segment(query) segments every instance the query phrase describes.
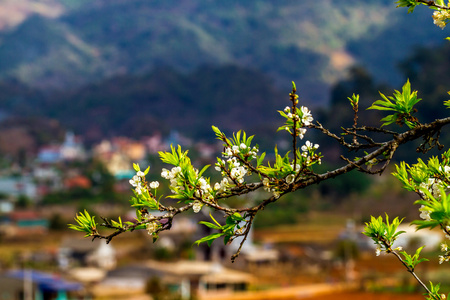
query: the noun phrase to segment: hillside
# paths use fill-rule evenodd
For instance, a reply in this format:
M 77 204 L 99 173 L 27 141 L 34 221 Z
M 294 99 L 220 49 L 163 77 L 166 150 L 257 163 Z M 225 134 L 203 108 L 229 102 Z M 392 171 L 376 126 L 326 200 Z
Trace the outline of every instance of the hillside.
M 274 0 L 246 1 L 230 0 L 225 2 L 209 0 L 178 1 L 174 0 L 6 0 L 0 2 L 0 14 L 8 14 L 0 31 L 0 121 L 9 116 L 24 117 L 36 116 L 55 119 L 64 127 L 85 135 L 90 141 L 117 134 L 139 137 L 157 131 L 177 130 L 192 137 L 211 137 L 210 125 L 216 125 L 226 130 L 246 129 L 259 135 L 274 133 L 263 130 L 280 121 L 275 110 L 284 108 L 292 79 L 296 82 L 302 102 L 316 111 L 327 103 L 336 112 L 347 108 L 346 97 L 357 90 L 344 88 L 336 94 L 335 84 L 346 80 L 347 69 L 353 65 L 362 66 L 374 80 L 369 95 L 374 95 L 383 81 L 399 89 L 403 75 L 397 71 L 397 64 L 412 54 L 416 45 L 436 46 L 441 44 L 447 32 L 433 26 L 430 11 L 418 8 L 412 16 L 402 9 L 395 9 L 394 0 L 360 1 L 342 1 L 320 0 L 314 1 Z M 339 108 L 335 104 L 340 98 L 345 102 Z M 343 119 L 347 114 L 337 113 Z M 330 120 L 338 120 L 335 114 Z M 372 96 L 364 101 L 374 100 Z
M 342 77 L 344 69 L 353 63 L 365 65 L 379 78 L 398 79 L 394 67 L 397 61 L 409 52 L 409 48 L 418 43 L 439 44 L 445 34 L 433 27 L 429 12 L 418 12 L 412 17 L 406 15 L 406 10 L 396 9 L 392 0 L 374 1 L 341 1 L 337 4 L 330 0 L 306 1 L 277 1 L 273 0 L 253 1 L 226 1 L 124 0 L 71 1 L 65 0 L 28 0 L 29 7 L 37 4 L 51 6 L 52 2 L 59 1 L 58 9 L 51 13 L 25 14 L 26 18 L 15 26 L 2 31 L 0 47 L 0 78 L 15 78 L 27 84 L 40 88 L 75 88 L 117 75 L 142 74 L 160 66 L 169 66 L 179 71 L 190 72 L 203 65 L 225 65 L 233 64 L 260 71 L 272 77 L 280 88 L 288 89 L 291 81 L 296 80 L 305 98 L 318 104 L 327 102 L 329 85 Z M 3 1 L 0 5 L 0 11 L 9 8 Z M 418 22 L 426 17 L 427 22 Z M 379 62 L 389 62 L 385 66 Z M 424 27 L 416 24 L 429 24 Z M 397 38 L 385 38 L 391 35 Z
M 0 31 L 9 29 L 15 27 L 26 19 L 31 15 L 35 14 L 39 14 L 46 17 L 53 18 L 60 16 L 65 10 L 64 6 L 60 2 L 59 0 L 2 0 L 0 4 Z
M 97 140 L 105 136 L 126 135 L 134 138 L 151 134 L 158 131 L 166 135 L 175 130 L 191 137 L 215 139 L 210 125 L 215 125 L 225 130 L 235 131 L 244 128 L 261 133 L 270 128 L 269 134 L 273 134 L 274 122 L 280 121 L 276 110 L 284 107 L 288 100 L 286 96 L 278 91 L 267 77 L 257 72 L 232 66 L 222 67 L 203 67 L 190 74 L 183 74 L 172 69 L 160 67 L 145 75 L 127 76 L 118 76 L 100 83 L 90 85 L 74 92 L 59 93 L 47 99 L 48 114 L 59 120 L 66 126 L 78 132 L 83 132 L 88 140 Z

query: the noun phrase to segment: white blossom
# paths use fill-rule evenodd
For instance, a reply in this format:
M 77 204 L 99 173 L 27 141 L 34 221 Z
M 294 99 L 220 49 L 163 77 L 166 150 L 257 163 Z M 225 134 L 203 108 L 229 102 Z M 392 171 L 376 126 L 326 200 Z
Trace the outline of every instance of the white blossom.
M 182 171 L 181 168 L 182 167 L 176 166 L 178 167 L 173 167 L 171 170 L 171 172 L 174 178 Z
M 434 24 L 438 26 L 442 29 L 444 29 L 446 25 L 447 21 L 450 17 L 450 13 L 446 10 L 438 10 L 433 13 L 432 17 L 434 21 Z
M 379 256 L 381 253 L 381 248 L 378 244 L 376 247 L 376 256 Z
M 129 181 L 130 184 L 135 187 L 139 185 L 140 185 L 140 178 L 136 175 L 134 175 Z
M 295 178 L 295 175 L 293 174 L 289 174 L 286 178 L 286 183 L 290 184 L 294 182 Z
M 151 235 L 157 230 L 157 226 L 156 222 L 150 222 L 146 224 L 146 229 L 149 235 Z
M 318 144 L 314 144 L 309 141 L 307 141 L 306 140 L 305 145 L 302 146 L 301 149 L 303 152 L 307 152 L 311 150 L 315 150 L 319 148 L 319 145 Z
M 202 189 L 207 185 L 208 185 L 207 180 L 206 182 L 205 178 L 201 177 L 198 181 L 199 182 Z
M 299 128 L 299 133 L 298 135 L 300 139 L 303 139 L 305 134 L 307 130 L 304 128 Z
M 163 168 L 161 173 L 161 177 L 162 177 L 166 179 L 171 179 L 169 178 L 170 176 L 170 171 L 164 168 Z
M 262 182 L 264 186 L 264 190 L 269 191 L 270 191 L 270 181 L 269 179 L 265 177 L 266 178 L 263 178 Z
M 298 172 L 299 172 L 299 171 L 301 167 L 301 165 L 300 164 L 296 164 L 295 167 L 295 171 Z M 291 167 L 294 171 L 294 166 L 292 163 Z
M 224 151 L 225 154 L 224 155 L 225 158 L 229 157 L 233 155 L 233 153 L 231 149 L 232 148 L 226 147 Z
M 219 182 L 215 183 L 214 188 L 217 192 L 225 191 L 229 185 L 228 179 L 227 178 L 223 178 L 219 184 Z
M 202 205 L 200 201 L 195 201 L 193 205 L 193 209 L 194 213 L 196 213 L 200 212 L 200 211 L 202 207 Z
M 150 183 L 150 188 L 155 189 L 157 189 L 159 186 L 159 182 L 158 181 L 154 181 Z
M 230 184 L 227 178 L 223 178 L 220 183 L 220 187 L 219 191 L 224 191 L 228 188 Z
M 310 125 L 313 120 L 313 118 L 310 112 L 307 107 L 302 106 L 301 108 L 302 116 L 302 122 L 304 126 L 306 126 Z
M 431 212 L 425 207 L 427 206 L 421 205 L 420 209 L 419 207 L 420 214 L 420 218 L 421 218 L 428 221 L 431 220 L 430 214 Z
M 444 169 L 442 166 L 439 166 L 439 171 L 446 173 L 450 173 L 450 166 L 446 165 L 445 167 L 444 165 Z
M 139 185 L 137 186 L 136 186 L 135 190 L 137 193 L 137 194 L 141 195 L 143 193 L 145 189 L 140 185 Z

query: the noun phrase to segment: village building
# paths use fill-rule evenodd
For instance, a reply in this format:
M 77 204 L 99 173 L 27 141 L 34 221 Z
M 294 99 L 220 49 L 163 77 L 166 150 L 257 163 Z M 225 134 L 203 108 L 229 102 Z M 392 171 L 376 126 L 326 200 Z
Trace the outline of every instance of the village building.
M 116 257 L 116 252 L 111 244 L 107 244 L 105 240 L 96 239 L 96 240 L 67 237 L 62 242 L 58 254 L 58 264 L 61 269 L 65 270 L 76 267 L 94 267 L 106 270 L 113 269 L 116 265 L 117 262 Z
M 87 155 L 80 138 L 74 135 L 74 133 L 70 131 L 66 133 L 65 139 L 61 145 L 59 150 L 61 159 L 64 161 L 85 160 L 87 157 Z
M 167 288 L 170 293 L 177 294 L 183 299 L 190 299 L 195 296 L 199 299 L 208 299 L 209 296 L 216 295 L 225 295 L 233 293 L 237 291 L 245 291 L 254 280 L 254 278 L 251 274 L 223 267 L 220 263 L 196 261 L 182 260 L 174 262 L 163 262 L 150 260 L 142 263 L 124 266 L 110 271 L 106 276 L 93 290 L 95 295 L 105 297 L 116 295 L 134 294 L 145 293 L 147 285 L 150 281 L 155 280 Z
M 51 300 L 55 299 L 59 300 L 80 299 L 90 299 L 84 290 L 82 285 L 78 283 L 68 281 L 63 279 L 58 275 L 54 275 L 33 270 L 14 270 L 3 273 L 0 273 L 0 300 L 24 299 L 37 300 Z
M 22 211 L 12 211 L 8 213 L 3 215 L 0 219 L 0 232 L 6 236 L 20 236 L 27 235 L 44 234 L 48 232 L 49 223 L 47 219 L 42 216 L 42 214 L 37 211 L 26 210 Z

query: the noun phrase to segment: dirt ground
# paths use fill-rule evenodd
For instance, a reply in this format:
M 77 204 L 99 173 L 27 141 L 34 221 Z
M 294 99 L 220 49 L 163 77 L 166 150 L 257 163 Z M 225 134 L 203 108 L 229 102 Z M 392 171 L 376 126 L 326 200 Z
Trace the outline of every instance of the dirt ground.
M 377 293 L 353 292 L 347 292 L 343 293 L 339 293 L 330 295 L 325 295 L 317 296 L 307 299 L 314 300 L 327 300 L 331 299 L 336 300 L 425 300 L 424 296 L 420 294 L 399 294 Z

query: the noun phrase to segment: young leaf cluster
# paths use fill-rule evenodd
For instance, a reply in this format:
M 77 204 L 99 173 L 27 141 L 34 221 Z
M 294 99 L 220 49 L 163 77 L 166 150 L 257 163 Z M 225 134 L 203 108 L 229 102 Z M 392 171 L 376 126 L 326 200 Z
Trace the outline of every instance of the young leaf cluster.
M 198 222 L 212 229 L 220 231 L 204 237 L 196 241 L 195 240 L 195 244 L 199 245 L 205 241 L 211 247 L 212 242 L 220 237 L 224 237 L 224 243 L 225 245 L 230 242 L 233 237 L 237 234 L 242 234 L 242 223 L 246 221 L 239 213 L 235 213 L 230 215 L 226 218 L 226 223 L 222 226 L 210 213 L 210 216 L 214 223 L 204 221 Z
M 79 225 L 69 224 L 69 228 L 78 231 L 84 232 L 86 233 L 85 237 L 93 236 L 97 231 L 97 224 L 95 221 L 95 217 L 93 216 L 91 217 L 89 213 L 85 210 L 84 213 L 80 212 L 76 215 L 75 220 L 78 224 Z
M 438 157 L 434 156 L 428 159 L 426 163 L 421 159 L 419 157 L 417 163 L 412 165 L 402 162 L 398 165 L 395 165 L 397 171 L 392 174 L 402 182 L 403 186 L 406 190 L 413 191 L 420 193 L 420 188 L 426 188 L 432 191 L 437 192 L 441 186 L 444 187 L 450 185 L 450 149 L 441 154 L 441 162 Z
M 436 284 L 433 284 L 430 280 L 430 288 L 428 292 L 423 295 L 425 295 L 427 300 L 443 300 L 447 298 L 445 295 L 446 294 L 441 294 L 439 293 L 440 287 L 440 283 Z
M 403 260 L 406 265 L 409 269 L 409 270 L 414 271 L 415 267 L 420 263 L 425 261 L 429 261 L 428 259 L 424 258 L 419 258 L 420 253 L 424 247 L 423 245 L 422 247 L 418 248 L 413 256 L 409 255 L 408 253 L 404 251 L 403 251 L 399 253 L 403 255 Z
M 383 122 L 382 126 L 389 125 L 393 123 L 400 125 L 406 124 L 410 128 L 414 128 L 418 123 L 418 119 L 412 116 L 414 112 L 414 105 L 423 99 L 417 98 L 417 91 L 411 91 L 409 79 L 402 88 L 402 92 L 396 90 L 392 96 L 386 96 L 380 92 L 382 99 L 374 102 L 368 109 L 380 110 L 387 111 L 394 111 L 394 114 L 389 115 L 380 120 Z
M 424 220 L 416 220 L 411 223 L 417 225 L 417 229 L 422 229 L 427 228 L 432 229 L 439 226 L 445 230 L 450 224 L 450 198 L 445 191 L 441 186 L 440 193 L 438 197 L 433 196 L 431 192 L 426 189 L 422 189 L 422 190 L 426 197 L 426 200 L 418 200 L 414 203 L 422 205 L 422 210 L 428 211 L 428 217 Z
M 388 215 L 386 213 L 386 218 L 385 222 L 381 216 L 377 218 L 371 216 L 370 222 L 366 223 L 364 229 L 363 234 L 369 237 L 383 250 L 389 253 L 392 251 L 391 247 L 400 234 L 405 233 L 405 231 L 397 231 L 398 227 L 402 221 L 396 217 L 390 224 Z

